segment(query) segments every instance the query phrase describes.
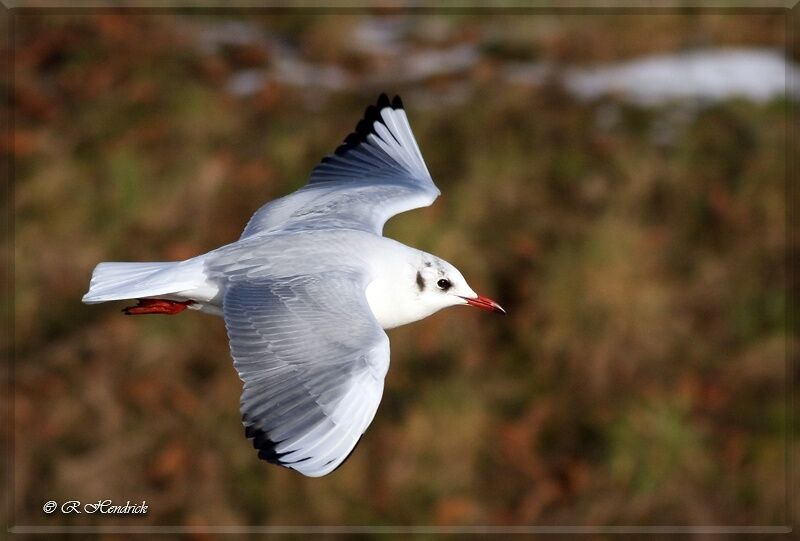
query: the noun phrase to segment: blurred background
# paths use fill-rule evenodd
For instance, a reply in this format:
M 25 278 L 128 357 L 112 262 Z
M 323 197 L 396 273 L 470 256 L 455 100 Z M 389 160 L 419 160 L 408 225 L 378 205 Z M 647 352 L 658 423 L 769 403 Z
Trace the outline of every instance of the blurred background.
M 25 11 L 14 13 L 14 177 L 15 349 L 13 524 L 262 525 L 781 525 L 790 523 L 788 458 L 787 351 L 787 255 L 798 251 L 787 243 L 787 158 L 799 150 L 786 136 L 797 54 L 787 50 L 787 11 L 421 11 L 233 11 Z M 443 195 L 433 207 L 401 215 L 388 224 L 385 234 L 456 263 L 476 290 L 497 299 L 510 313 L 504 318 L 457 307 L 390 333 L 393 351 L 382 404 L 358 449 L 340 469 L 325 478 L 310 479 L 260 461 L 243 435 L 238 407 L 240 390 L 222 320 L 201 314 L 128 318 L 118 313 L 125 304 L 81 305 L 93 266 L 101 261 L 179 260 L 235 240 L 259 205 L 303 186 L 312 167 L 352 129 L 367 105 L 383 92 L 401 94 L 427 164 Z M 43 515 L 45 500 L 148 501 L 144 518 Z

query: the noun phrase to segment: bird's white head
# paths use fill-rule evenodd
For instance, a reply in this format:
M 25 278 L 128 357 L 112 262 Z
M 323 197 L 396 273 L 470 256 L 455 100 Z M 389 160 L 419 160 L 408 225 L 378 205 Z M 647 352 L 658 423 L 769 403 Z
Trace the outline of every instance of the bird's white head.
M 417 301 L 432 313 L 446 307 L 464 304 L 499 313 L 506 313 L 496 302 L 486 297 L 478 295 L 467 283 L 461 272 L 450 263 L 430 254 L 424 254 L 421 265 L 417 269 L 414 279 L 414 285 L 417 291 Z
M 494 312 L 504 314 L 505 310 L 496 302 L 473 291 L 460 271 L 447 261 L 427 253 L 417 252 L 400 268 L 396 268 L 387 276 L 374 281 L 367 289 L 367 299 L 374 314 L 383 328 L 388 329 L 425 318 L 444 308 L 459 305 L 468 305 Z

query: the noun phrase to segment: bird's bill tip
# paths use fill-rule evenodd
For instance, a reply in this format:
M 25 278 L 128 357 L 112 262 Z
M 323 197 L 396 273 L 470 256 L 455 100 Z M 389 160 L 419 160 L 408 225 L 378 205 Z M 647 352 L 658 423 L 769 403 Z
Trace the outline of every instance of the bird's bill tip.
M 491 299 L 481 295 L 473 298 L 466 297 L 462 297 L 468 305 L 488 311 L 502 314 L 506 314 L 506 312 L 498 303 Z

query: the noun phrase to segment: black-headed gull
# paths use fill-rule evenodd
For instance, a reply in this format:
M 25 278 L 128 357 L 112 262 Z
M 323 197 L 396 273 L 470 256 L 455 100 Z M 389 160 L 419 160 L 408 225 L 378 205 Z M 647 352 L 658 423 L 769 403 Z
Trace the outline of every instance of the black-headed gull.
M 264 205 L 252 217 L 238 241 L 185 261 L 150 263 L 100 262 L 93 273 L 85 304 L 136 298 L 139 304 L 125 309 L 126 314 L 176 314 L 189 307 L 224 317 L 235 366 L 244 384 L 241 407 L 245 432 L 263 459 L 314 477 L 332 472 L 347 458 L 374 417 L 381 397 L 390 356 L 389 340 L 384 330 L 425 318 L 444 307 L 468 305 L 504 314 L 499 304 L 474 292 L 454 266 L 439 258 L 382 236 L 383 223 L 398 213 L 430 205 L 440 193 L 427 169 L 398 96 L 390 102 L 384 93 L 375 106 L 368 107 L 353 133 L 312 171 L 308 184 L 294 193 Z

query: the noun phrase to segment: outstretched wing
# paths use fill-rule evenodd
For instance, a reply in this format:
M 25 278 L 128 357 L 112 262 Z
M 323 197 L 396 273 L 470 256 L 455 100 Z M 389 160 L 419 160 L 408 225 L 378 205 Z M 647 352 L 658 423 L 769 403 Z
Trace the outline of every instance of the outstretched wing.
M 332 155 L 327 156 L 313 170 L 308 184 L 294 193 L 264 205 L 253 216 L 242 234 L 242 238 L 265 232 L 340 228 L 357 229 L 381 234 L 384 224 L 390 217 L 405 211 L 430 205 L 440 193 L 430 176 L 410 127 L 400 99 L 397 95 L 391 103 L 386 95 L 382 94 L 375 105 L 367 107 L 363 118 Z
M 316 477 L 330 473 L 347 458 L 372 420 L 382 396 L 383 380 L 389 366 L 389 341 L 372 314 L 365 297 L 363 279 L 355 273 L 338 271 L 317 275 L 305 275 L 283 278 L 279 281 L 262 280 L 232 283 L 226 291 L 223 306 L 234 364 L 244 384 L 241 407 L 246 436 L 252 439 L 261 459 L 296 470 L 305 475 Z

